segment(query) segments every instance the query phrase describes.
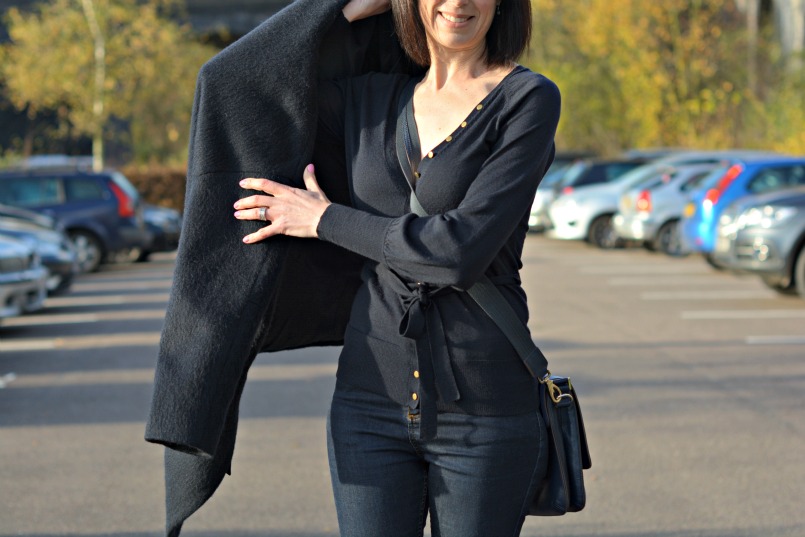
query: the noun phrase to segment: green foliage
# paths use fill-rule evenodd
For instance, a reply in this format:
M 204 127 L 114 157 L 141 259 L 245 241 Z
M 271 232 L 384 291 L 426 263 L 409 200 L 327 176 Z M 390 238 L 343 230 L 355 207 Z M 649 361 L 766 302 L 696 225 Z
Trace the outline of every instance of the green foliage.
M 719 148 L 750 147 L 805 152 L 805 140 L 801 127 L 805 114 L 802 75 L 785 68 L 769 31 L 761 32 L 757 47 L 757 62 L 751 58 L 745 15 L 737 11 L 734 0 L 665 0 L 659 3 L 636 0 L 533 0 L 535 19 L 534 43 L 527 64 L 553 78 L 563 92 L 563 115 L 558 142 L 565 147 L 592 149 L 607 155 L 630 147 L 666 146 Z
M 92 112 L 95 101 L 95 61 L 94 44 L 81 0 L 51 0 L 40 5 L 30 14 L 11 8 L 6 19 L 11 42 L 0 49 L 0 77 L 14 106 L 33 117 L 42 110 L 58 111 L 63 134 L 93 135 L 99 125 L 106 130 L 113 119 L 128 125 L 128 136 L 136 161 L 181 160 L 187 144 L 188 124 L 192 105 L 195 76 L 201 64 L 214 54 L 215 50 L 196 43 L 187 27 L 175 23 L 165 15 L 182 8 L 178 0 L 148 0 L 140 3 L 127 0 L 92 0 L 105 44 L 105 81 L 103 89 L 103 113 L 100 118 Z

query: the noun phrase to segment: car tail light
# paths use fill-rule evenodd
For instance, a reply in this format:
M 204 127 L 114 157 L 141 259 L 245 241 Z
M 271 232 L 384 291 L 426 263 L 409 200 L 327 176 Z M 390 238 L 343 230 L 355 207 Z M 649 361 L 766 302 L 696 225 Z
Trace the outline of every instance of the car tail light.
M 637 210 L 640 212 L 651 212 L 652 208 L 651 199 L 651 193 L 647 190 L 642 190 L 638 196 L 636 203 Z
M 720 180 L 718 184 L 715 188 L 708 190 L 705 197 L 705 201 L 709 202 L 710 206 L 715 205 L 718 201 L 723 193 L 729 186 L 741 173 L 744 169 L 742 165 L 736 164 L 728 169 L 724 176 Z
M 563 195 L 567 195 L 572 194 L 574 190 L 573 187 L 569 186 L 565 187 L 564 187 L 561 192 Z
M 134 200 L 123 191 L 118 185 L 110 181 L 109 185 L 118 203 L 118 213 L 120 217 L 126 218 L 130 218 L 135 216 Z

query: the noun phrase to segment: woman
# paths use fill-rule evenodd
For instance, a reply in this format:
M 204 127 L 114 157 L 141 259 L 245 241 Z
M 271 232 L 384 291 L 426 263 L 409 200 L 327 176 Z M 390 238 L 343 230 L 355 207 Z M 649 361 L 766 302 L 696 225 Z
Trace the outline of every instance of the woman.
M 485 274 L 495 282 L 525 324 L 529 312 L 518 274 L 529 208 L 538 184 L 552 161 L 560 103 L 558 90 L 549 80 L 514 63 L 529 41 L 531 16 L 529 0 L 392 0 L 391 5 L 402 46 L 413 61 L 428 69 L 421 78 L 377 73 L 331 83 L 322 90 L 317 141 L 342 147 L 350 183 L 352 207 L 331 203 L 318 185 L 312 163 L 304 172 L 305 191 L 263 179 L 245 179 L 240 186 L 261 192 L 235 203 L 237 219 L 269 221 L 268 225 L 242 239 L 249 245 L 279 235 L 326 240 L 366 257 L 360 289 L 355 299 L 338 368 L 338 379 L 328 422 L 328 449 L 340 529 L 345 537 L 421 535 L 429 512 L 434 537 L 518 536 L 528 508 L 545 471 L 545 429 L 538 409 L 537 386 L 506 337 L 464 291 Z M 410 190 L 396 151 L 398 108 L 411 83 L 414 125 L 409 125 L 416 196 L 430 216 L 417 216 L 410 211 Z M 343 9 L 344 19 L 350 22 L 388 10 L 387 1 L 352 0 Z

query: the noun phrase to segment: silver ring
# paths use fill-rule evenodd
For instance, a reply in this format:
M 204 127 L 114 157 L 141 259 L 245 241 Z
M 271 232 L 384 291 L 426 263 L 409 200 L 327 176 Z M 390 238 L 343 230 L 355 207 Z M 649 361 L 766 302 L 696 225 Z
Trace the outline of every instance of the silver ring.
M 266 215 L 267 209 L 267 207 L 260 207 L 259 210 L 259 219 L 263 221 L 267 221 Z

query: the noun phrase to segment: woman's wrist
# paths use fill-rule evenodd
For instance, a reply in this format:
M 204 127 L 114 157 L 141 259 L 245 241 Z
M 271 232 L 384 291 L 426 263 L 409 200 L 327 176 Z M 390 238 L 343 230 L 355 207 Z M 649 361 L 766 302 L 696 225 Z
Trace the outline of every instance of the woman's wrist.
M 389 0 L 351 0 L 342 10 L 343 15 L 350 23 L 361 19 L 380 14 L 390 9 L 390 4 Z

